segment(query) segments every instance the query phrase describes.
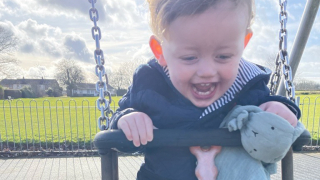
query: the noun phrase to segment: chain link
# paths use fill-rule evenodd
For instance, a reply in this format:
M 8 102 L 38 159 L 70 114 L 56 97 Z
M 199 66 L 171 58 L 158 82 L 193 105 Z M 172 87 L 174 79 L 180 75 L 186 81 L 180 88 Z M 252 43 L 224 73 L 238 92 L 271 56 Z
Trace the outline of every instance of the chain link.
M 287 4 L 287 0 L 279 0 L 280 10 L 279 17 L 280 27 L 281 25 L 279 32 L 279 51 L 276 58 L 275 62 L 276 66 L 275 70 L 271 77 L 270 84 L 270 90 L 272 95 L 275 95 L 279 86 L 281 78 L 281 72 L 284 78 L 284 82 L 287 98 L 294 102 L 295 102 L 295 89 L 293 84 L 291 66 L 290 68 L 289 62 L 289 58 L 287 50 L 287 31 L 286 27 L 287 21 L 287 17 L 288 17 L 286 9 Z
M 99 97 L 96 102 L 97 106 L 97 107 L 101 113 L 101 115 L 98 119 L 98 125 L 100 130 L 105 130 L 109 128 L 109 114 L 113 114 L 112 110 L 110 109 L 110 105 L 111 101 L 112 101 L 110 92 L 107 91 L 108 78 L 104 67 L 105 61 L 103 52 L 100 48 L 101 32 L 100 28 L 97 25 L 97 21 L 99 20 L 99 16 L 98 11 L 95 7 L 94 4 L 98 1 L 96 0 L 88 0 L 92 7 L 89 11 L 89 13 L 91 21 L 93 21 L 94 25 L 91 30 L 92 36 L 92 37 L 95 41 L 96 45 L 96 49 L 94 52 L 94 56 L 96 64 L 97 64 L 95 68 L 95 72 L 99 79 L 96 83 L 96 91 L 99 92 Z M 103 78 L 104 76 L 106 80 L 104 83 Z M 108 100 L 104 98 L 106 97 L 104 96 L 108 96 Z M 106 121 L 105 125 L 103 122 Z

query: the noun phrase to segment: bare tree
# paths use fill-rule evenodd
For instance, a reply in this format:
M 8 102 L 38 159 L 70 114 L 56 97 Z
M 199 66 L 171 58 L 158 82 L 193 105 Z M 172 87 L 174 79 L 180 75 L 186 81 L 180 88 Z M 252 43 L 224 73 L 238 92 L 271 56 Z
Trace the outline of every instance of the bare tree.
M 117 88 L 118 89 L 127 89 L 131 84 L 133 79 L 133 75 L 137 67 L 142 64 L 146 63 L 146 59 L 140 58 L 138 58 L 131 61 L 128 61 L 121 64 L 121 66 L 114 70 L 113 73 L 111 73 L 109 80 L 111 85 Z
M 276 56 L 276 52 L 275 54 L 270 54 L 264 59 L 265 60 L 261 62 L 261 65 L 266 67 L 272 70 L 273 71 L 274 71 L 276 66 L 275 61 L 277 54 Z
M 123 88 L 124 86 L 125 77 L 123 71 L 121 67 L 115 70 L 114 71 L 114 72 L 109 74 L 108 76 L 109 84 L 116 88 L 117 90 L 118 88 L 118 90 Z
M 62 59 L 56 67 L 56 72 L 55 77 L 60 84 L 67 87 L 65 88 L 68 90 L 69 94 L 72 90 L 77 89 L 77 83 L 81 83 L 85 81 L 84 71 L 83 70 L 75 61 L 76 60 L 66 59 Z
M 132 84 L 133 77 L 134 73 L 138 67 L 139 66 L 142 64 L 144 64 L 148 61 L 145 59 L 141 58 L 138 58 L 134 59 L 134 60 L 123 63 L 123 67 L 126 71 L 125 72 L 126 79 L 125 80 L 125 85 L 128 86 Z
M 318 90 L 316 91 L 320 90 L 320 83 L 318 83 L 314 81 L 305 79 L 306 78 L 300 78 L 296 81 L 295 82 L 295 89 L 299 91 L 313 91 Z
M 18 40 L 14 35 L 13 33 L 3 27 L 0 26 L 0 78 L 4 78 L 12 76 L 15 74 L 14 71 L 15 67 L 14 67 L 18 62 L 16 58 L 15 58 L 13 54 L 16 49 L 16 47 Z

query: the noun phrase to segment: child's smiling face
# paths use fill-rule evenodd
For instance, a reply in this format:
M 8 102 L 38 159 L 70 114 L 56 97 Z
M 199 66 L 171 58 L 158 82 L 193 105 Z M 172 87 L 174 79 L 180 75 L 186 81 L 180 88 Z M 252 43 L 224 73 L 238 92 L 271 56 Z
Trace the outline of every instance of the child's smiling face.
M 219 4 L 215 7 L 210 8 L 203 13 L 191 16 L 181 16 L 174 20 L 165 31 L 165 38 L 163 38 L 162 48 L 163 58 L 158 59 L 161 65 L 167 65 L 169 70 L 170 78 L 174 86 L 181 94 L 192 102 L 196 107 L 207 107 L 223 95 L 232 85 L 237 75 L 239 64 L 244 48 L 244 41 L 245 37 L 248 32 L 248 8 L 244 5 L 239 5 L 236 7 L 231 2 L 227 1 Z

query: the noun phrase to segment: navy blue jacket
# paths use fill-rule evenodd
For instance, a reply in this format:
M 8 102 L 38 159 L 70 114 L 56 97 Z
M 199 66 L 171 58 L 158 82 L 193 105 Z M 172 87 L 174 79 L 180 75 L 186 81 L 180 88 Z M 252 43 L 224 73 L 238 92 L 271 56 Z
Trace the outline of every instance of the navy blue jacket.
M 218 128 L 223 119 L 232 108 L 236 105 L 254 105 L 258 106 L 269 101 L 276 101 L 284 103 L 299 119 L 300 115 L 300 109 L 285 97 L 277 96 L 269 96 L 270 92 L 267 86 L 270 75 L 270 70 L 260 66 L 253 64 L 242 59 L 240 62 L 239 72 L 236 80 L 232 86 L 222 97 L 206 108 L 199 108 L 195 106 L 187 99 L 175 89 L 169 78 L 166 69 L 160 66 L 154 58 L 146 64 L 137 68 L 133 78 L 133 82 L 128 91 L 119 102 L 119 108 L 111 119 L 111 128 L 116 129 L 119 118 L 124 115 L 135 111 L 144 112 L 152 119 L 154 126 L 160 129 L 183 129 L 208 128 L 213 129 Z M 176 180 L 180 179 L 187 180 L 197 180 L 195 174 L 196 162 L 196 158 L 190 153 L 189 148 L 169 148 L 144 148 L 145 158 L 145 162 L 138 173 L 137 180 L 144 180 L 169 179 Z

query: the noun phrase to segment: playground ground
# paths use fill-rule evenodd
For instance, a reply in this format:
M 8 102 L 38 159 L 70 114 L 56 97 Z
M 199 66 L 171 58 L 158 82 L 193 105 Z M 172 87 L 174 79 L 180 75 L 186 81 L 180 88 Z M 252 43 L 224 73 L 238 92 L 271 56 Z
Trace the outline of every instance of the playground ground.
M 87 180 L 94 179 L 101 179 L 100 161 L 100 157 L 96 156 L 97 157 L 61 157 L 39 158 L 20 158 L 0 159 L 0 179 L 7 180 L 19 180 L 24 179 L 28 180 L 31 179 L 35 180 L 39 179 L 43 180 L 50 179 L 69 180 L 73 179 L 78 180 L 83 179 Z M 303 152 L 299 153 L 294 153 L 294 173 L 296 180 L 320 180 L 320 152 Z M 135 176 L 138 169 L 143 160 L 143 156 L 127 156 L 123 157 L 119 157 L 119 180 L 135 180 Z M 281 165 L 278 163 L 278 173 L 271 177 L 272 180 L 281 180 Z

